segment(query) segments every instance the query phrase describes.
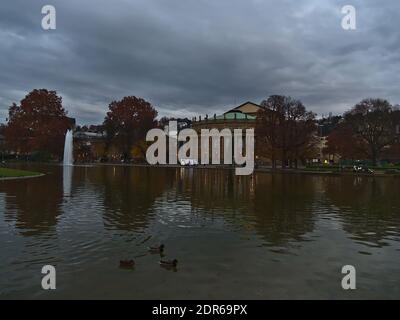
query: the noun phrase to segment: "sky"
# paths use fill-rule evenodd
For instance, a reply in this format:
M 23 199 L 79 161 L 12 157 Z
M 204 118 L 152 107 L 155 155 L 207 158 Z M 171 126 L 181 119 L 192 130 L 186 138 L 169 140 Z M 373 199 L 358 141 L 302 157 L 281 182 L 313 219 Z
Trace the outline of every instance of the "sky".
M 272 94 L 289 95 L 302 101 L 308 109 L 320 114 L 340 114 L 364 98 L 375 97 L 387 98 L 392 104 L 400 103 L 400 0 L 386 0 L 193 0 L 0 0 L 0 123 L 6 120 L 9 106 L 14 102 L 18 103 L 32 89 L 44 88 L 57 91 L 69 116 L 76 118 L 78 124 L 96 124 L 102 122 L 110 102 L 131 95 L 144 98 L 155 106 L 160 116 L 189 117 L 223 112 L 248 100 L 258 103 Z M 356 10 L 356 30 L 343 30 L 341 23 L 344 16 L 340 11 L 344 5 L 353 5 Z M 56 10 L 56 30 L 42 29 L 43 5 L 53 5 Z

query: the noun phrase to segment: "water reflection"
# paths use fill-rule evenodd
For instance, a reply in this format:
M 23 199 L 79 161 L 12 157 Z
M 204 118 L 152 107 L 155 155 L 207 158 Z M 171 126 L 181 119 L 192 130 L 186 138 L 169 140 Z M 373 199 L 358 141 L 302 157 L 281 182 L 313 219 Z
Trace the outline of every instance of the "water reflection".
M 365 267 L 363 275 L 371 282 L 375 273 L 368 273 L 368 268 L 387 274 L 388 278 L 378 280 L 386 284 L 383 292 L 388 292 L 394 282 L 390 277 L 398 270 L 400 243 L 400 198 L 398 194 L 400 179 L 375 179 L 368 177 L 335 177 L 306 175 L 257 173 L 251 176 L 236 176 L 233 171 L 184 168 L 154 168 L 103 165 L 88 167 L 37 166 L 28 169 L 47 172 L 46 176 L 35 179 L 0 182 L 0 238 L 4 244 L 1 250 L 4 263 L 0 267 L 0 273 L 7 275 L 0 280 L 0 290 L 20 292 L 17 296 L 27 297 L 27 292 L 38 294 L 38 285 L 32 279 L 40 276 L 36 269 L 44 263 L 59 264 L 65 287 L 58 290 L 59 297 L 81 295 L 90 298 L 99 277 L 103 278 L 102 297 L 133 297 L 174 298 L 166 284 L 181 292 L 181 297 L 199 297 L 192 292 L 203 292 L 202 298 L 209 297 L 210 283 L 215 285 L 213 292 L 219 292 L 218 298 L 230 298 L 232 293 L 246 291 L 252 299 L 271 291 L 285 298 L 299 288 L 297 297 L 301 297 L 314 282 L 319 284 L 312 289 L 339 296 L 342 292 L 329 272 L 350 261 Z M 180 262 L 178 273 L 166 272 L 158 264 L 159 257 L 148 252 L 148 245 L 166 243 L 166 259 L 178 258 Z M 138 265 L 128 278 L 117 266 L 120 259 L 136 259 Z M 131 293 L 134 286 L 140 286 L 144 291 Z M 78 286 L 68 285 L 76 279 L 82 282 Z M 282 283 L 292 289 L 282 291 Z M 167 276 L 177 277 L 172 284 Z M 321 287 L 321 283 L 327 283 L 332 287 Z M 272 280 L 265 275 L 271 273 Z M 164 293 L 160 297 L 153 293 Z
M 313 231 L 315 220 L 320 216 L 330 212 L 333 205 L 337 210 L 344 230 L 356 239 L 380 246 L 387 244 L 385 240 L 395 239 L 399 236 L 400 216 L 400 199 L 397 194 L 400 186 L 400 180 L 393 178 L 377 179 L 365 177 L 330 177 L 295 175 L 275 175 L 260 173 L 249 176 L 236 176 L 232 170 L 196 170 L 190 169 L 136 168 L 120 166 L 80 167 L 74 168 L 70 166 L 58 167 L 47 169 L 48 174 L 41 178 L 27 180 L 5 181 L 0 184 L 0 192 L 5 193 L 5 219 L 9 221 L 14 220 L 17 229 L 26 236 L 45 231 L 56 224 L 60 216 L 72 209 L 64 205 L 66 199 L 73 198 L 74 211 L 85 210 L 85 203 L 99 201 L 105 228 L 122 230 L 143 231 L 154 217 L 158 207 L 154 207 L 156 200 L 159 199 L 157 206 L 166 206 L 163 202 L 190 203 L 189 211 L 193 214 L 219 217 L 227 222 L 232 228 L 260 235 L 265 240 L 265 244 L 282 245 L 292 240 L 307 240 L 302 236 Z M 163 198 L 168 192 L 168 198 Z
M 5 206 L 4 219 L 8 222 L 12 222 L 20 233 L 25 236 L 31 236 L 36 234 L 45 233 L 57 224 L 58 219 L 62 212 L 60 206 L 63 200 L 63 187 L 61 179 L 52 175 L 31 179 L 5 181 L 0 184 L 0 192 L 5 194 Z
M 69 197 L 71 194 L 72 177 L 73 171 L 73 166 L 68 165 L 64 165 L 66 166 L 63 166 L 63 186 L 64 196 Z
M 101 168 L 101 181 L 96 181 L 102 184 L 103 188 L 103 200 L 105 211 L 103 216 L 105 228 L 136 231 L 144 230 L 154 215 L 152 207 L 157 197 L 159 197 L 172 181 L 174 177 L 174 173 L 170 171 L 145 168 L 113 167 L 115 168 Z
M 371 246 L 383 246 L 388 245 L 387 240 L 398 240 L 400 233 L 400 198 L 398 192 L 400 189 L 400 180 L 395 178 L 350 177 L 327 178 L 323 179 L 326 196 L 339 210 L 344 230 L 351 234 L 353 238 Z
M 257 231 L 267 242 L 267 244 L 278 245 L 282 245 L 291 240 L 305 240 L 302 235 L 313 231 L 315 215 L 315 203 L 317 199 L 317 185 L 315 178 L 298 175 L 280 175 L 258 174 L 257 179 L 254 203 L 255 227 Z
M 190 200 L 192 209 L 205 215 L 213 215 L 224 219 L 234 229 L 247 233 L 256 233 L 262 237 L 267 245 L 281 245 L 291 240 L 302 240 L 302 235 L 313 230 L 313 207 L 316 200 L 316 193 L 317 183 L 312 178 L 296 175 L 275 175 L 258 173 L 252 176 L 236 176 L 233 171 L 203 170 L 189 170 L 178 170 L 176 185 L 177 192 Z
M 233 210 L 238 210 L 249 204 L 254 196 L 253 177 L 249 176 L 236 176 L 233 171 L 205 170 L 199 170 L 187 169 L 178 171 L 176 178 L 176 185 L 177 193 L 183 194 L 190 200 L 193 207 L 209 210 L 212 212 L 220 210 L 224 211 Z

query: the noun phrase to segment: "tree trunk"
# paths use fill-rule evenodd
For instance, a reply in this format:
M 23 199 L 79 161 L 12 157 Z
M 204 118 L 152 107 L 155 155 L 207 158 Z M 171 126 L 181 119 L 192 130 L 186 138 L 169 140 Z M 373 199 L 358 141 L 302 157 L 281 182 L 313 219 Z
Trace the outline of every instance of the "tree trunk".
M 378 153 L 375 148 L 372 148 L 371 157 L 372 162 L 373 166 L 377 166 L 378 155 L 377 155 Z

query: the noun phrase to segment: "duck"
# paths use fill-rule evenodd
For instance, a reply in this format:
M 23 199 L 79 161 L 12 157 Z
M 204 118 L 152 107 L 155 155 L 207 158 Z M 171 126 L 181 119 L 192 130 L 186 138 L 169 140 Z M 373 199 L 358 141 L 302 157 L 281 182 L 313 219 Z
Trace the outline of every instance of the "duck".
M 123 268 L 132 268 L 136 265 L 135 264 L 134 260 L 120 260 L 120 267 Z
M 162 253 L 164 250 L 164 246 L 165 248 L 164 244 L 159 245 L 161 246 L 157 246 L 149 247 L 149 251 L 153 253 Z
M 178 260 L 176 259 L 172 260 L 164 261 L 166 260 L 160 260 L 160 262 L 159 262 L 161 266 L 169 267 L 173 267 L 175 268 L 177 266 Z

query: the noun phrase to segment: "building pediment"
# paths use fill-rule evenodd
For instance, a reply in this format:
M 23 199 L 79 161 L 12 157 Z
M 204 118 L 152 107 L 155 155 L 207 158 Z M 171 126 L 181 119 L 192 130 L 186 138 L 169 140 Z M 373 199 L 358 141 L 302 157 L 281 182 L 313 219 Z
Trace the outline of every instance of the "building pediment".
M 250 115 L 256 115 L 258 111 L 262 108 L 261 106 L 252 102 L 248 101 L 226 112 L 226 113 L 235 112 L 239 112 Z

